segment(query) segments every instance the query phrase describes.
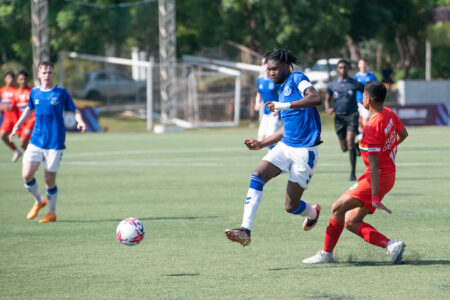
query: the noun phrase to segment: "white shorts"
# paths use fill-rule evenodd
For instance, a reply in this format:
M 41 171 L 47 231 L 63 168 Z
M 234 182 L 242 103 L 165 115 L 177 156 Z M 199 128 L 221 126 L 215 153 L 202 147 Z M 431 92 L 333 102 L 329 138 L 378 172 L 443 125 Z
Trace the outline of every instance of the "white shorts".
M 262 159 L 271 163 L 283 171 L 289 173 L 289 181 L 298 183 L 302 188 L 307 189 L 313 175 L 313 171 L 318 161 L 318 146 L 297 148 L 289 146 L 281 142 L 280 142 Z
M 364 108 L 364 106 L 362 102 L 358 102 L 357 105 L 358 103 L 358 110 L 360 117 L 367 119 L 370 117 L 370 114 L 368 110 Z
M 63 153 L 63 150 L 51 149 L 43 149 L 36 146 L 32 144 L 29 144 L 24 154 L 23 159 L 23 163 L 30 162 L 45 162 L 45 169 L 49 172 L 56 172 L 59 170 L 62 157 Z
M 258 140 L 261 140 L 263 136 L 269 136 L 273 134 L 278 130 L 280 129 L 281 125 L 281 120 L 278 113 L 275 115 L 271 113 L 272 114 L 264 114 L 261 119 L 259 128 L 258 133 Z

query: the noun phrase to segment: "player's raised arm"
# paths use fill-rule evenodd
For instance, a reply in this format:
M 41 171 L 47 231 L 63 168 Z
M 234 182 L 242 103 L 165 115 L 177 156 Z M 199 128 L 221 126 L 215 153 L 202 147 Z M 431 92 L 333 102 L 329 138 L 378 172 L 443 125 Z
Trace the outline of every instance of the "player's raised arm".
M 322 104 L 322 101 L 319 94 L 318 93 L 313 87 L 306 89 L 304 98 L 290 102 L 285 103 L 277 102 L 268 102 L 265 104 L 268 108 L 269 110 L 274 111 L 281 111 L 290 109 L 303 108 L 309 108 L 317 106 Z

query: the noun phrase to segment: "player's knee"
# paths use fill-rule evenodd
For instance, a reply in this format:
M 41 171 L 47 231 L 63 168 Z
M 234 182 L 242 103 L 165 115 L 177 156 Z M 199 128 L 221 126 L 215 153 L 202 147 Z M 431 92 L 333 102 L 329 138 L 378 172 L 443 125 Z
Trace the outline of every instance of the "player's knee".
M 22 177 L 24 181 L 25 182 L 29 182 L 33 180 L 34 176 L 33 174 L 28 173 L 24 173 L 23 172 Z
M 344 207 L 343 206 L 340 202 L 336 202 L 334 203 L 333 204 L 331 210 L 331 214 L 334 215 L 340 214 L 344 212 L 343 209 Z
M 359 223 L 352 219 L 345 219 L 345 228 L 350 231 L 352 232 L 356 232 L 356 230 L 358 226 Z

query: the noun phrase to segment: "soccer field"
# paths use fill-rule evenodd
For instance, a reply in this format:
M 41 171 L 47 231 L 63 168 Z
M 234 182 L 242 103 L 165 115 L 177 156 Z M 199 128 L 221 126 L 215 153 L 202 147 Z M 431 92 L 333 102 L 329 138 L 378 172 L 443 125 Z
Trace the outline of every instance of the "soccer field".
M 402 265 L 391 265 L 385 250 L 368 244 L 352 233 L 345 230 L 335 250 L 336 263 L 324 265 L 302 265 L 301 260 L 321 250 L 332 203 L 350 186 L 348 155 L 340 152 L 337 138 L 330 128 L 323 132 L 324 143 L 319 148 L 319 162 L 309 189 L 303 195 L 305 201 L 322 204 L 321 220 L 314 230 L 305 233 L 300 227 L 304 219 L 284 212 L 284 192 L 288 176 L 283 174 L 267 183 L 252 231 L 252 245 L 244 248 L 225 239 L 224 229 L 240 225 L 244 202 L 251 174 L 267 150 L 248 151 L 242 142 L 245 138 L 256 136 L 256 129 L 209 129 L 159 135 L 144 133 L 115 134 L 111 133 L 83 134 L 68 134 L 62 165 L 57 178 L 58 190 L 57 223 L 37 224 L 44 211 L 34 220 L 26 220 L 25 216 L 34 201 L 25 189 L 21 177 L 21 164 L 9 162 L 11 153 L 3 144 L 0 149 L 0 299 L 122 299 L 134 297 L 140 299 L 450 299 L 450 129 L 441 127 L 409 127 L 409 139 L 399 146 L 396 185 L 383 201 L 393 212 L 392 216 L 380 210 L 365 220 L 390 238 L 404 240 L 407 244 Z M 116 225 L 125 217 L 137 217 L 145 224 L 146 236 L 140 245 L 131 248 L 121 245 L 115 236 Z M 36 178 L 44 193 L 43 169 L 41 165 Z M 358 159 L 357 176 L 364 170 L 362 160 Z

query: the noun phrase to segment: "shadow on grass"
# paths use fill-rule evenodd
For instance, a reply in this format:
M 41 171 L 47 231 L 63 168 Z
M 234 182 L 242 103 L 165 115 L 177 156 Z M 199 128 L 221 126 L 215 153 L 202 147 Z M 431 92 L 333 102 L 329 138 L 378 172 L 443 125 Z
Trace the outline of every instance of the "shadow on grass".
M 177 273 L 173 274 L 166 274 L 161 276 L 171 277 L 175 277 L 192 276 L 200 276 L 200 274 L 198 273 Z
M 192 217 L 145 217 L 143 218 L 139 217 L 137 218 L 141 221 L 149 221 L 168 220 L 186 220 L 207 219 L 211 219 L 219 217 L 217 216 L 206 216 L 202 217 L 194 216 Z M 123 220 L 124 219 L 94 219 L 96 220 L 88 219 L 80 220 L 82 219 L 73 220 L 69 219 L 65 219 L 63 220 L 58 220 L 58 223 L 62 222 L 71 223 L 89 223 L 94 222 L 92 223 L 103 222 L 119 222 Z
M 281 271 L 302 269 L 315 268 L 321 267 L 324 268 L 342 268 L 353 267 L 388 266 L 397 266 L 408 265 L 419 266 L 442 265 L 450 265 L 450 260 L 416 260 L 404 260 L 400 263 L 395 265 L 387 261 L 379 262 L 381 261 L 371 261 L 349 262 L 340 262 L 325 264 L 320 264 L 312 265 L 302 264 L 297 267 L 286 267 L 272 268 L 266 270 L 268 271 Z

